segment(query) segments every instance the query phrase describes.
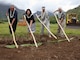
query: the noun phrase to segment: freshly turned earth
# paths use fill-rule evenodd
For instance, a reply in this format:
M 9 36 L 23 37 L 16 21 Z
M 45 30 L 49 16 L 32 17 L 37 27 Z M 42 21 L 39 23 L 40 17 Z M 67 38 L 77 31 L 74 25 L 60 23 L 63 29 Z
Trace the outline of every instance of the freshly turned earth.
M 80 60 L 80 36 L 69 36 L 69 38 L 74 37 L 73 41 L 72 39 L 71 42 L 66 41 L 62 42 L 48 42 L 51 41 L 57 41 L 53 39 L 55 38 L 49 38 L 49 37 L 45 35 L 43 36 L 39 37 L 41 36 L 36 36 L 37 38 L 36 37 L 37 42 L 42 42 L 43 44 L 37 48 L 34 46 L 35 47 L 28 46 L 30 47 L 21 47 L 21 45 L 18 49 L 16 48 L 11 49 L 3 47 L 8 44 L 13 44 L 12 38 L 8 38 L 6 37 L 4 38 L 0 37 L 0 60 Z M 32 41 L 34 40 L 29 40 L 25 38 L 27 37 L 18 37 L 16 38 L 18 45 L 19 43 L 19 45 L 24 43 L 29 44 L 35 43 Z M 59 38 L 62 39 L 66 39 L 64 38 Z

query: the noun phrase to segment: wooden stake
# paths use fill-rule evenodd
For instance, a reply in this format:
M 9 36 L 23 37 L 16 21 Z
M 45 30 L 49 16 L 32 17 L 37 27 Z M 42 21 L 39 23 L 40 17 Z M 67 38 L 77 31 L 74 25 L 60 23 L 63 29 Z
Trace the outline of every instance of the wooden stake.
M 12 26 L 10 22 L 9 16 L 7 16 L 8 22 L 10 26 L 12 32 L 13 40 L 15 44 L 16 48 L 18 48 L 18 46 L 16 42 L 15 37 Z
M 34 41 L 36 47 L 38 47 L 36 40 L 30 27 L 26 19 L 25 15 L 24 14 L 24 19 L 26 22 L 29 29 Z
M 70 40 L 66 34 L 64 30 L 58 21 L 58 19 L 56 15 L 54 14 L 55 17 L 57 22 L 61 29 L 63 33 L 68 41 L 69 43 L 70 41 Z
M 46 26 L 39 18 L 37 14 L 36 15 L 41 24 L 43 24 L 43 25 L 52 36 L 56 39 L 58 38 L 46 27 Z

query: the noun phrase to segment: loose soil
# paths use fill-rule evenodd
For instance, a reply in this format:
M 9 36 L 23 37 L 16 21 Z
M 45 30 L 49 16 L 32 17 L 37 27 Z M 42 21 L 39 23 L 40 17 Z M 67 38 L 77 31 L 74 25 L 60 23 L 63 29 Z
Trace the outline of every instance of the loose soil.
M 45 35 L 41 36 L 37 36 L 36 34 L 36 38 L 37 42 L 41 42 L 43 44 L 37 48 L 34 46 L 35 47 L 28 46 L 30 47 L 21 47 L 21 45 L 18 49 L 16 48 L 11 49 L 3 47 L 6 45 L 9 45 L 14 44 L 12 40 L 12 38 L 4 37 L 5 38 L 0 37 L 0 60 L 80 60 L 80 36 L 69 36 L 69 38 L 73 38 L 72 37 L 75 39 L 71 40 L 71 42 L 66 41 L 62 42 L 50 42 L 53 41 L 58 41 L 53 38 L 49 38 L 49 37 Z M 27 37 L 16 37 L 16 42 L 17 40 L 18 45 L 25 44 L 33 44 L 34 43 L 32 39 L 28 39 Z M 58 37 L 58 40 L 65 40 L 65 38 L 62 38 Z

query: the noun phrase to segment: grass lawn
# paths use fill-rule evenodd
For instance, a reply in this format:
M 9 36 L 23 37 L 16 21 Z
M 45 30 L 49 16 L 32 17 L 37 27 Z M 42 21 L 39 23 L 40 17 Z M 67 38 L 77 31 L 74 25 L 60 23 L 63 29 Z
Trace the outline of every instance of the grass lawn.
M 9 32 L 8 23 L 6 22 L 5 22 L 1 24 L 0 22 L 0 36 L 3 37 L 10 37 L 11 36 Z M 27 36 L 27 27 L 25 26 L 17 26 L 16 35 L 17 36 Z M 68 36 L 69 35 L 80 35 L 80 29 L 72 29 L 66 28 L 65 30 Z M 50 27 L 51 31 L 56 34 L 57 30 L 57 24 L 51 24 Z M 36 32 L 34 33 L 39 34 L 40 34 L 41 26 L 39 22 L 37 22 L 36 25 Z M 45 34 L 47 34 L 46 28 L 45 30 Z

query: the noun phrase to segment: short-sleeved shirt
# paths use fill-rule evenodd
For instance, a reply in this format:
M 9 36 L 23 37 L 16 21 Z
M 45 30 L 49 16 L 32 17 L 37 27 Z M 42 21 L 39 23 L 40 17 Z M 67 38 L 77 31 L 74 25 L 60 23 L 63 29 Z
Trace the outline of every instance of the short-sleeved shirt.
M 65 19 L 65 13 L 63 11 L 60 13 L 58 13 L 58 19 L 61 20 L 61 18 Z
M 35 20 L 33 15 L 28 16 L 26 15 L 25 14 L 26 18 L 26 19 L 30 25 L 30 22 L 32 19 L 34 24 L 35 22 Z
M 18 14 L 16 10 L 14 10 L 14 14 L 11 18 L 10 15 L 11 14 L 12 16 L 13 12 L 12 10 L 10 13 L 10 9 L 9 7 L 8 12 L 10 20 L 11 23 L 14 17 L 15 18 L 15 22 L 17 22 L 18 18 L 17 14 L 18 16 Z

